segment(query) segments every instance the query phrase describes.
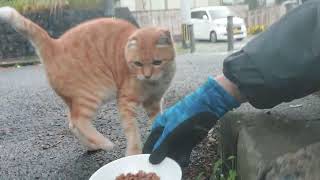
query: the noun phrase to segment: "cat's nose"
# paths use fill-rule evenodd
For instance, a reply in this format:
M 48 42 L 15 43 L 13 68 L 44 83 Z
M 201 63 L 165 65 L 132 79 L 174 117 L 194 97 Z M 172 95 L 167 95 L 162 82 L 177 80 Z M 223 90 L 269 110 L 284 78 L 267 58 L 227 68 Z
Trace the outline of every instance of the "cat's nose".
M 150 79 L 151 77 L 151 75 L 147 76 L 145 76 L 146 79 Z

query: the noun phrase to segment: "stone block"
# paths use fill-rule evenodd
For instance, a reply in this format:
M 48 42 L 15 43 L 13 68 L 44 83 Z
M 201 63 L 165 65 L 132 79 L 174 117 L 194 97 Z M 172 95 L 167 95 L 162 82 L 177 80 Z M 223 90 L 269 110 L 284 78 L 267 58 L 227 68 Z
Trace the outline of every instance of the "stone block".
M 282 155 L 289 153 L 294 153 L 300 149 L 317 142 L 320 142 L 320 121 L 315 120 L 311 121 L 304 119 L 294 118 L 276 114 L 267 114 L 262 112 L 252 113 L 233 112 L 226 115 L 221 121 L 221 150 L 226 158 L 231 155 L 237 155 L 237 170 L 240 180 L 257 180 L 258 176 L 260 170 Z

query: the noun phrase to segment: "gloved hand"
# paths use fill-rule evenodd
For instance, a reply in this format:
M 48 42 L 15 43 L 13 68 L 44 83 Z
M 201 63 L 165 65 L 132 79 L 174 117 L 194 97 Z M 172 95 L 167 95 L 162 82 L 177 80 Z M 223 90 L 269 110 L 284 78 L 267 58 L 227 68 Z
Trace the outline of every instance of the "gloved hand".
M 157 116 L 152 126 L 152 130 L 143 148 L 143 153 L 151 153 L 149 161 L 154 164 L 158 164 L 167 156 L 174 159 L 182 166 L 186 166 L 189 162 L 190 155 L 193 148 L 206 136 L 208 132 L 215 124 L 217 120 L 230 110 L 239 106 L 240 105 L 233 96 L 230 95 L 213 79 L 209 77 L 207 82 L 196 90 L 165 111 L 164 113 Z

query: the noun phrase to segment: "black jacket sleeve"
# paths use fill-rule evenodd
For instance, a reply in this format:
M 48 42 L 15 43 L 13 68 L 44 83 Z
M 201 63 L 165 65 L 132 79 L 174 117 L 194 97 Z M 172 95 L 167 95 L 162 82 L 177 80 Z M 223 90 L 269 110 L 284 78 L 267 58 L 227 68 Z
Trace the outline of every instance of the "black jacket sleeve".
M 271 108 L 283 102 L 287 102 L 299 98 L 303 97 L 320 89 L 320 0 L 310 0 L 291 11 L 285 15 L 277 22 L 270 26 L 267 30 L 256 37 L 245 46 L 242 50 L 231 55 L 225 59 L 223 72 L 226 77 L 237 84 L 242 94 L 246 96 L 251 104 L 257 108 Z

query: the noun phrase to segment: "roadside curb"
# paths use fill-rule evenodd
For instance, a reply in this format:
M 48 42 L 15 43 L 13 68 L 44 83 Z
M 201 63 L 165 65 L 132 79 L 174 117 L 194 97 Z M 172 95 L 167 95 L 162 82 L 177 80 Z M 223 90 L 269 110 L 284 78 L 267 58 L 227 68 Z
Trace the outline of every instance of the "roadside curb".
M 34 57 L 25 57 L 23 58 L 7 59 L 2 61 L 1 59 L 0 62 L 0 67 L 8 67 L 13 66 L 18 64 L 20 65 L 24 65 L 35 64 L 40 63 L 39 59 Z

